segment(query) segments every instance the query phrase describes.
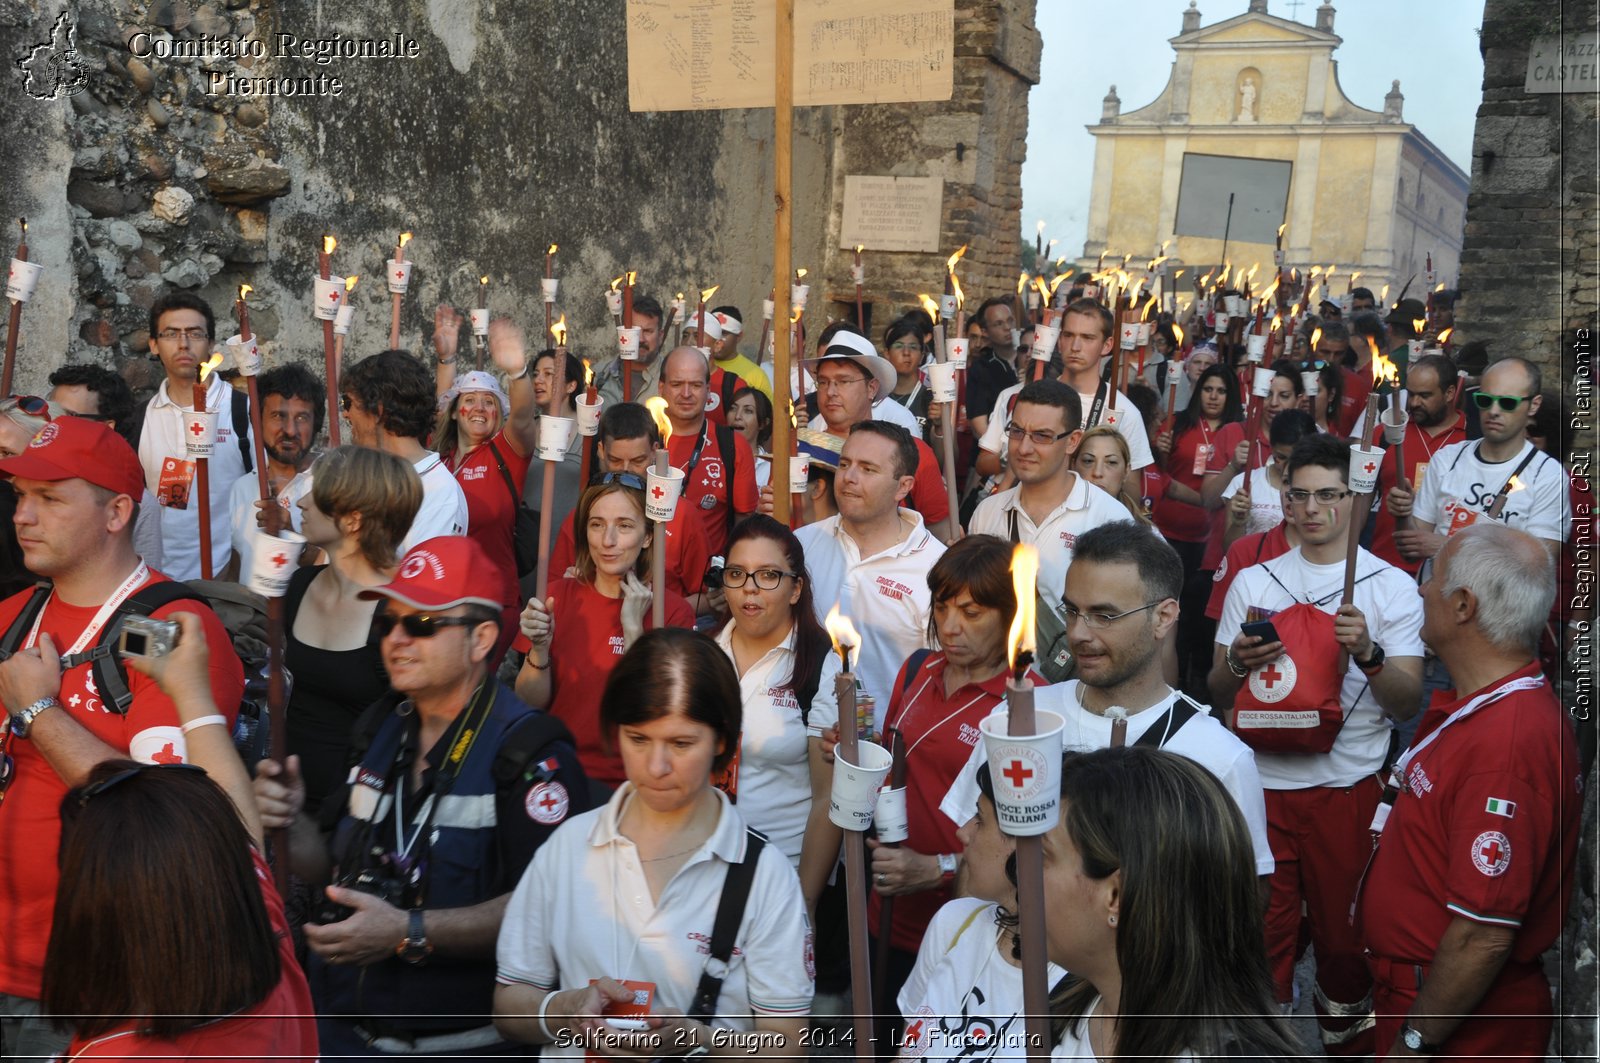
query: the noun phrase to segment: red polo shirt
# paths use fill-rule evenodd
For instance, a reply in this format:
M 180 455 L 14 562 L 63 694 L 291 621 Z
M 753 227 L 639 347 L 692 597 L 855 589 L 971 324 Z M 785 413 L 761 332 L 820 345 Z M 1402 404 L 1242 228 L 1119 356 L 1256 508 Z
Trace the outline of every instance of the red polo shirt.
M 755 458 L 748 441 L 738 432 L 731 433 L 735 450 L 732 483 L 728 480 L 726 463 L 715 426 L 708 422 L 702 425 L 700 437 L 674 434 L 667 444 L 671 465 L 685 472 L 685 486 L 679 503 L 680 511 L 685 507 L 698 513 L 707 546 L 712 554 L 721 554 L 725 550 L 734 513 L 753 513 L 760 503 L 755 478 Z
M 1166 464 L 1166 470 L 1174 480 L 1198 492 L 1201 488 L 1205 470 L 1211 466 L 1211 458 L 1215 451 L 1216 438 L 1226 426 L 1220 426 L 1214 433 L 1203 420 L 1175 437 Z M 1166 538 L 1187 542 L 1205 542 L 1210 534 L 1211 516 L 1203 507 L 1161 496 L 1156 498 L 1151 517 Z

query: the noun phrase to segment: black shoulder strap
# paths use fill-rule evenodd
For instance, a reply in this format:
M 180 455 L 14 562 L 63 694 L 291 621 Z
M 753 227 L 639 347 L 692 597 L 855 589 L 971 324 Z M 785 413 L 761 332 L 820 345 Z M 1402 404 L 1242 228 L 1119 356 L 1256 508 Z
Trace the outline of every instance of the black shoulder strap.
M 719 450 L 723 458 L 725 481 L 725 490 L 728 503 L 727 514 L 727 523 L 730 534 L 736 519 L 734 507 L 734 482 L 737 466 L 737 446 L 732 428 L 723 424 L 715 424 Z
M 232 425 L 243 460 L 244 472 L 249 473 L 253 472 L 253 458 L 250 434 L 250 419 L 247 395 L 235 389 L 232 393 Z
M 498 451 L 495 440 L 491 439 L 488 444 L 494 459 L 512 499 L 514 507 L 520 504 L 521 500 L 520 492 L 517 490 L 507 465 Z
M 765 844 L 764 836 L 747 827 L 747 848 L 743 859 L 727 869 L 708 948 L 709 956 L 700 978 L 688 1017 L 704 1021 L 714 1015 L 722 984 L 729 970 L 728 962 L 732 955 L 738 928 L 742 922 L 760 854 Z
M 808 725 L 812 702 L 820 688 L 822 672 L 829 656 L 826 652 L 815 654 L 814 664 L 807 675 L 800 677 L 799 683 L 795 687 L 795 696 L 800 712 L 803 727 Z
M 49 581 L 41 581 L 35 585 L 29 598 L 12 624 L 0 638 L 0 660 L 8 658 L 15 653 L 47 602 L 53 586 Z
M 926 661 L 933 651 L 928 648 L 919 648 L 908 657 L 901 691 L 902 695 L 910 688 L 916 676 L 922 669 Z
M 537 711 L 514 727 L 506 736 L 490 769 L 498 791 L 508 790 L 516 784 L 532 782 L 539 771 L 535 756 L 553 744 L 564 743 L 575 749 L 575 742 L 569 730 L 561 720 L 546 712 Z
M 1008 533 L 1010 541 L 1014 545 L 1020 543 L 1019 524 L 1016 510 L 1014 508 L 1008 511 Z
M 1150 726 L 1130 745 L 1154 748 L 1163 748 L 1194 717 L 1198 715 L 1198 711 L 1185 695 L 1180 694 L 1160 720 Z

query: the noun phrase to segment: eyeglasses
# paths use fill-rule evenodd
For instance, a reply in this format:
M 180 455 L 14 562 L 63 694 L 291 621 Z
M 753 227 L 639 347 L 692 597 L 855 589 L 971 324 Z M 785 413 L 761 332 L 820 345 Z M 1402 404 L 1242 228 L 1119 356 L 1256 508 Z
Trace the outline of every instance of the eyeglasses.
M 424 613 L 413 613 L 400 617 L 384 612 L 376 615 L 373 621 L 381 636 L 386 638 L 397 626 L 403 627 L 407 635 L 412 638 L 433 638 L 443 627 L 473 627 L 486 621 L 469 617 L 442 617 Z
M 193 342 L 200 342 L 209 339 L 209 331 L 203 328 L 194 327 L 186 329 L 170 328 L 161 330 L 157 335 L 158 339 L 171 342 L 181 339 L 187 339 Z
M 1493 395 L 1475 391 L 1473 398 L 1478 409 L 1486 411 L 1497 404 L 1503 412 L 1514 412 L 1521 403 L 1529 401 L 1533 396 L 1515 396 Z
M 53 421 L 48 401 L 41 397 L 30 395 L 11 395 L 8 400 L 12 407 L 29 416 L 42 418 L 48 422 Z
M 1026 437 L 1038 446 L 1049 446 L 1071 434 L 1068 430 L 1058 433 L 1042 430 L 1028 430 L 1014 424 L 1008 424 L 1005 429 L 1005 434 L 1009 440 L 1019 442 Z
M 149 771 L 174 769 L 204 773 L 205 769 L 195 764 L 180 762 L 176 763 L 143 764 L 117 773 L 101 781 L 85 787 L 78 793 L 77 802 L 80 808 L 85 807 L 91 799 L 134 777 Z
M 619 483 L 625 487 L 641 491 L 645 490 L 646 486 L 645 481 L 639 476 L 633 473 L 625 472 L 608 472 L 603 475 L 599 482 L 603 484 Z
M 888 351 L 896 351 L 916 353 L 921 353 L 924 349 L 920 342 L 912 341 L 910 342 L 897 342 L 888 347 Z
M 817 378 L 816 382 L 818 391 L 842 392 L 858 384 L 865 384 L 868 378 L 862 375 L 861 377 L 844 377 Z
M 1303 506 L 1313 497 L 1319 505 L 1326 507 L 1334 505 L 1354 493 L 1349 490 L 1342 490 L 1329 488 L 1315 491 L 1310 491 L 1303 489 L 1290 489 L 1284 492 L 1290 503 L 1297 506 Z
M 1066 623 L 1069 629 L 1080 618 L 1089 630 L 1100 630 L 1108 627 L 1117 621 L 1133 614 L 1154 608 L 1169 599 L 1162 599 L 1146 603 L 1140 606 L 1120 613 L 1112 614 L 1101 612 L 1084 612 L 1063 598 L 1062 601 Z
M 753 580 L 757 588 L 763 590 L 775 590 L 785 578 L 798 579 L 796 574 L 777 569 L 769 568 L 750 570 L 734 567 L 727 567 L 722 571 L 721 583 L 724 588 L 735 589 L 744 586 L 748 580 Z

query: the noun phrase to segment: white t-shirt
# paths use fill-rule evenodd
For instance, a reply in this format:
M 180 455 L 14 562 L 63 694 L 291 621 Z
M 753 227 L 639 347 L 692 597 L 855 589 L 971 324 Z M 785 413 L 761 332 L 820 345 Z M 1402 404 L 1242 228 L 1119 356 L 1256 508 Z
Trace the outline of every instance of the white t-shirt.
M 743 859 L 749 836 L 742 815 L 718 790 L 721 811 L 715 831 L 671 879 L 654 903 L 635 845 L 617 827 L 634 788 L 626 782 L 605 806 L 567 820 L 539 847 L 507 905 L 497 944 L 497 982 L 555 991 L 578 988 L 601 976 L 655 983 L 653 1010 L 688 1012 L 707 958 L 706 951 L 728 866 Z M 756 1016 L 801 1017 L 809 1012 L 813 995 L 812 938 L 797 875 L 779 850 L 769 845 L 762 851 L 711 1025 L 726 1029 L 751 1030 Z M 584 1058 L 582 1045 L 542 1045 L 543 1058 Z
M 743 713 L 737 784 L 737 807 L 750 826 L 763 833 L 797 868 L 812 797 L 809 770 L 807 731 L 794 691 L 787 689 L 793 669 L 795 632 L 794 627 L 781 645 L 769 651 L 740 677 Z M 837 655 L 829 652 L 824 661 L 816 694 L 812 698 L 807 722 L 816 722 L 819 717 L 837 719 L 834 682 L 842 667 Z M 732 662 L 732 621 L 715 638 Z
M 1107 523 L 1131 520 L 1128 509 L 1115 498 L 1080 475 L 1072 474 L 1074 482 L 1065 500 L 1036 526 L 1020 503 L 1021 484 L 984 499 L 975 510 L 968 529 L 971 534 L 989 534 L 1010 541 L 1011 516 L 1015 512 L 1018 537 L 1021 542 L 1032 544 L 1039 548 L 1039 571 L 1037 584 L 1044 599 L 1051 603 L 1060 598 L 1077 538 L 1091 529 Z
M 881 733 L 896 674 L 909 655 L 927 644 L 927 625 L 933 601 L 927 580 L 928 571 L 947 549 L 925 529 L 919 513 L 902 508 L 898 514 L 906 529 L 899 543 L 864 559 L 854 540 L 846 533 L 838 515 L 795 530 L 804 551 L 818 619 L 823 620 L 836 603 L 863 639 L 855 669 L 858 681 L 874 699 L 874 730 Z
M 171 484 L 187 482 L 180 493 L 186 496 L 197 487 L 195 468 L 186 456 L 183 414 L 193 409 L 192 395 L 186 391 L 179 403 L 169 396 L 168 382 L 164 380 L 148 403 L 139 440 L 138 453 L 151 501 L 157 503 L 148 520 L 160 539 L 160 570 L 174 580 L 188 580 L 201 578 L 198 503 L 188 496 L 185 508 L 159 504 L 159 499 L 171 496 Z M 230 496 L 234 483 L 246 470 L 233 420 L 234 389 L 214 373 L 207 381 L 206 407 L 217 412 L 217 439 L 208 462 L 213 573 L 222 573 L 232 556 Z M 169 482 L 169 490 L 162 490 L 163 478 Z
M 429 453 L 414 464 L 422 480 L 424 494 L 422 503 L 399 549 L 401 557 L 419 543 L 438 536 L 465 535 L 468 528 L 468 508 L 465 495 L 455 477 L 438 454 Z
M 233 548 L 240 560 L 239 581 L 246 584 L 250 577 L 255 536 L 258 530 L 256 504 L 259 500 L 259 478 L 254 472 L 242 475 L 235 481 L 229 499 Z M 309 466 L 288 482 L 278 493 L 277 500 L 286 510 L 291 529 L 298 533 L 301 529 L 303 514 L 297 503 L 311 491 L 313 483 Z
M 994 902 L 968 897 L 949 901 L 935 913 L 927 928 L 913 968 L 896 1001 L 906 1024 L 898 1058 L 936 1063 L 982 1063 L 1001 1060 L 1023 1060 L 1027 1057 L 1022 971 L 1000 954 Z M 1067 973 L 1062 968 L 1048 964 L 1045 984 L 1052 986 Z
M 1116 428 L 1128 445 L 1130 456 L 1130 468 L 1139 469 L 1152 464 L 1153 458 L 1141 415 L 1121 391 L 1112 394 L 1108 410 L 1103 413 L 1101 422 Z M 1004 455 L 1007 442 L 1004 431 L 1010 419 L 1010 405 L 1012 397 L 1020 392 L 1023 385 L 1017 383 L 1000 392 L 979 444 L 987 452 Z M 1093 407 L 1095 392 L 1079 393 L 1083 420 L 1085 424 Z
M 1339 701 L 1348 714 L 1330 753 L 1310 755 L 1257 754 L 1256 762 L 1264 788 L 1288 790 L 1320 786 L 1346 787 L 1379 770 L 1387 754 L 1392 726 L 1369 688 L 1368 679 L 1351 659 L 1343 678 Z M 1284 555 L 1243 570 L 1235 577 L 1225 599 L 1215 638 L 1217 645 L 1229 646 L 1246 620 L 1267 618 L 1297 602 L 1308 602 L 1330 615 L 1338 610 L 1342 596 L 1345 561 L 1317 566 L 1306 561 L 1299 546 Z M 1353 604 L 1365 615 L 1371 638 L 1384 649 L 1387 659 L 1422 656 L 1422 602 L 1412 577 L 1361 548 L 1358 554 Z M 1338 645 L 1330 643 L 1325 651 L 1337 654 Z
M 1268 531 L 1283 521 L 1283 505 L 1281 492 L 1269 482 L 1266 468 L 1274 463 L 1270 459 L 1266 465 L 1251 471 L 1249 492 L 1250 508 L 1242 536 Z M 1235 475 L 1223 492 L 1223 500 L 1231 500 L 1243 488 L 1244 473 Z
M 1207 769 L 1223 785 L 1238 806 L 1250 831 L 1259 875 L 1270 875 L 1276 867 L 1267 834 L 1264 794 L 1253 751 L 1212 717 L 1208 706 L 1194 705 L 1199 711 L 1167 739 L 1159 742 L 1159 747 L 1187 758 Z M 1069 680 L 1035 689 L 1036 708 L 1057 713 L 1064 718 L 1063 747 L 1067 750 L 1098 750 L 1111 746 L 1112 719 L 1085 709 L 1080 702 L 1079 681 Z M 942 812 L 953 821 L 963 823 L 974 814 L 979 793 L 977 771 L 988 755 L 981 739 L 939 806 Z M 1161 701 L 1128 717 L 1126 743 L 1136 743 L 1151 726 L 1169 726 L 1168 710 L 1178 698 L 1171 690 Z
M 1479 456 L 1479 440 L 1467 440 L 1441 448 L 1433 456 L 1420 483 L 1414 511 L 1418 520 L 1432 523 L 1436 532 L 1448 535 L 1455 520 L 1473 521 L 1485 518 L 1494 498 L 1534 446 L 1527 441 L 1513 458 L 1501 463 L 1484 463 Z M 1541 539 L 1564 542 L 1569 533 L 1569 480 L 1561 464 L 1543 452 L 1537 454 L 1517 476 L 1522 488 L 1509 491 L 1499 521 Z M 1461 518 L 1455 517 L 1458 507 L 1464 512 Z
M 1090 1004 L 1079 1019 L 1067 1026 L 1061 1039 L 1052 1050 L 1051 1057 L 1053 1061 L 1083 1060 L 1092 1063 L 1099 1063 L 1099 1059 L 1089 1037 L 1089 1022 L 1102 1004 L 1102 998 L 1097 996 Z M 1195 1058 L 1192 1050 L 1186 1050 L 1175 1057 L 1175 1063 L 1187 1063 Z M 1108 1050 L 1113 1046 L 1102 1044 L 1101 1049 Z

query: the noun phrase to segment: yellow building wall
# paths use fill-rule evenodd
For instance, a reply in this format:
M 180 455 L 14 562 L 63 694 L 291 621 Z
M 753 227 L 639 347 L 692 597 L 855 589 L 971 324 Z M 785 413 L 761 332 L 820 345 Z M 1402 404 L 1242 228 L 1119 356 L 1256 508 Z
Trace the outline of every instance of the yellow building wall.
M 1311 246 L 1324 260 L 1317 265 L 1346 265 L 1360 261 L 1367 230 L 1377 137 L 1352 135 L 1323 137 Z

